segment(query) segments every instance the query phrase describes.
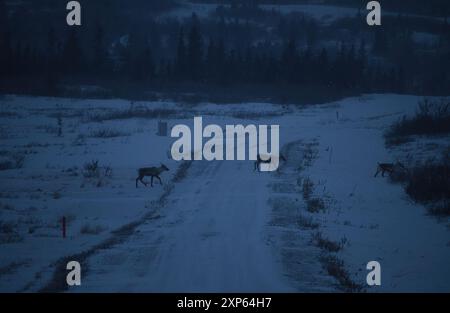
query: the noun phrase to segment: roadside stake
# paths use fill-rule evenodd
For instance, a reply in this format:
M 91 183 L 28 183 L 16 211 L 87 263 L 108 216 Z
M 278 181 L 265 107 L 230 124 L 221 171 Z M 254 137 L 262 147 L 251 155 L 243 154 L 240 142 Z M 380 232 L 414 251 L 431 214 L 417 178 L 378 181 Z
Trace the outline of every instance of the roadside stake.
M 66 219 L 64 215 L 62 218 L 62 234 L 63 238 L 66 238 Z

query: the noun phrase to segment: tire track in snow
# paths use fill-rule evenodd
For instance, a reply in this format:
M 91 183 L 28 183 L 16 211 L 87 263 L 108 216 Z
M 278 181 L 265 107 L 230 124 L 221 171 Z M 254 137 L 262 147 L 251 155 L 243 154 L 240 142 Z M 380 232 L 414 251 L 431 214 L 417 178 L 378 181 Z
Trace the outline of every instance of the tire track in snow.
M 156 220 L 160 218 L 160 216 L 157 211 L 159 207 L 164 206 L 165 203 L 168 197 L 174 188 L 174 183 L 181 181 L 184 178 L 183 173 L 188 170 L 191 164 L 190 162 L 185 162 L 178 167 L 177 171 L 171 180 L 170 184 L 166 185 L 164 191 L 159 198 L 154 208 L 138 220 L 127 224 L 112 232 L 112 236 L 98 244 L 82 252 L 72 255 L 63 257 L 47 267 L 54 269 L 52 276 L 49 282 L 45 284 L 42 288 L 39 288 L 38 292 L 58 292 L 67 291 L 68 287 L 66 283 L 66 264 L 70 261 L 74 260 L 80 263 L 84 275 L 89 271 L 88 260 L 89 258 L 103 250 L 109 249 L 125 241 L 136 231 L 137 227 L 152 220 Z M 22 292 L 28 291 L 34 287 L 34 282 L 30 282 L 23 288 Z
M 287 280 L 282 273 L 281 266 L 267 240 L 266 227 L 270 217 L 270 207 L 267 201 L 269 196 L 267 185 L 271 178 L 270 174 L 253 172 L 253 164 L 249 162 L 212 162 L 201 161 L 193 163 L 190 174 L 168 198 L 167 204 L 158 211 L 162 218 L 139 226 L 133 235 L 124 242 L 109 249 L 100 251 L 89 259 L 90 274 L 85 278 L 82 287 L 73 291 L 186 292 L 270 292 L 293 291 Z M 111 262 L 114 258 L 119 261 Z

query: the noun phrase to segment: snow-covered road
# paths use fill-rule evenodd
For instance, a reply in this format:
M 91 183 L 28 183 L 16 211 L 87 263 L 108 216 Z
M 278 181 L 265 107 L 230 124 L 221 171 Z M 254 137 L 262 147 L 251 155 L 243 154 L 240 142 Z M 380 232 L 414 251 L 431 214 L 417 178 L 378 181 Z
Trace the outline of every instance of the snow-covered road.
M 297 210 L 308 216 L 303 202 L 287 207 L 284 218 L 292 219 L 294 224 L 278 225 L 271 229 L 273 209 L 270 204 L 274 197 L 299 197 L 294 185 L 299 173 L 295 171 L 302 158 L 301 153 L 289 156 L 292 168 L 285 168 L 282 175 L 253 172 L 253 162 L 193 162 L 186 178 L 176 185 L 166 204 L 158 210 L 161 217 L 144 224 L 124 242 L 107 250 L 99 251 L 88 260 L 89 272 L 84 277 L 83 286 L 72 291 L 234 292 L 331 291 L 336 287 L 334 282 L 327 281 L 319 261 L 321 252 L 310 243 L 311 232 L 302 230 L 295 223 Z M 307 141 L 318 139 L 318 157 L 302 175 L 309 175 L 324 191 L 317 195 L 329 199 L 328 211 L 311 217 L 321 222 L 320 232 L 335 241 L 345 238 L 349 244 L 339 253 L 351 275 L 360 285 L 365 283 L 365 267 L 368 261 L 380 260 L 383 268 L 383 286 L 369 291 L 424 290 L 445 290 L 448 272 L 444 265 L 450 252 L 446 246 L 448 230 L 426 215 L 424 208 L 410 203 L 404 195 L 401 186 L 389 184 L 385 179 L 373 179 L 373 171 L 377 161 L 391 159 L 383 143 L 382 132 L 396 117 L 398 110 L 409 111 L 415 98 L 387 98 L 377 106 L 370 105 L 359 99 L 346 100 L 345 106 L 312 108 L 297 115 L 282 117 L 271 122 L 282 125 L 282 146 L 301 138 Z M 415 225 L 416 240 L 410 241 L 410 225 Z M 285 186 L 277 191 L 271 187 L 278 182 Z M 340 110 L 340 119 L 335 121 L 335 110 Z M 287 175 L 293 175 L 294 179 L 290 181 Z M 292 157 L 300 158 L 293 162 Z
M 80 289 L 72 289 L 76 291 L 100 290 L 115 291 L 202 292 L 249 292 L 292 291 L 283 277 L 279 263 L 266 239 L 266 227 L 270 213 L 267 188 L 269 174 L 255 172 L 249 175 L 254 168 L 251 162 L 205 162 L 194 162 L 189 172 L 189 177 L 176 187 L 167 204 L 160 210 L 161 218 L 139 227 L 136 233 L 126 242 L 110 250 L 98 252 L 89 262 L 92 271 L 87 275 Z

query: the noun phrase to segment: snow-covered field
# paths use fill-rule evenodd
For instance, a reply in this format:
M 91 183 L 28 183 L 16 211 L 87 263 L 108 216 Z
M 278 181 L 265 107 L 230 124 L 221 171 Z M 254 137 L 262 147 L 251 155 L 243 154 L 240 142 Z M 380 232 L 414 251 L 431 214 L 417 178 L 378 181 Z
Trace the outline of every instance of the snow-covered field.
M 390 291 L 450 291 L 450 252 L 449 221 L 428 216 L 424 207 L 411 202 L 400 186 L 391 184 L 386 178 L 373 178 L 377 162 L 390 162 L 399 159 L 411 162 L 439 153 L 449 142 L 449 138 L 420 138 L 391 150 L 386 149 L 382 135 L 385 128 L 402 115 L 414 113 L 419 97 L 392 95 L 366 95 L 317 106 L 299 107 L 252 103 L 225 105 L 206 104 L 191 106 L 169 102 L 131 102 L 124 100 L 82 100 L 5 96 L 0 99 L 0 163 L 6 168 L 0 172 L 0 291 L 32 291 L 47 290 L 64 291 L 65 275 L 55 275 L 59 262 L 69 256 L 79 257 L 82 264 L 82 286 L 67 289 L 74 292 L 97 291 L 293 291 L 340 291 L 343 287 L 325 270 L 321 259 L 332 256 L 341 260 L 352 281 L 369 292 Z M 287 160 L 276 173 L 254 173 L 252 161 L 194 161 L 186 170 L 185 177 L 179 177 L 181 164 L 169 159 L 168 152 L 174 139 L 157 135 L 158 120 L 168 121 L 169 127 L 179 123 L 191 124 L 194 116 L 203 116 L 204 124 L 279 124 L 281 145 Z M 164 186 L 134 188 L 138 167 L 157 166 L 162 162 L 171 170 L 162 175 Z M 324 208 L 310 213 L 302 195 L 302 182 L 308 178 L 314 185 L 313 196 L 324 200 Z M 382 268 L 382 284 L 379 288 L 366 286 L 366 263 L 379 260 Z M 318 234 L 340 244 L 339 252 L 326 252 L 314 242 Z M 89 177 L 83 165 L 97 159 L 100 166 L 100 177 Z M 67 238 L 62 238 L 61 219 L 64 215 L 68 221 Z

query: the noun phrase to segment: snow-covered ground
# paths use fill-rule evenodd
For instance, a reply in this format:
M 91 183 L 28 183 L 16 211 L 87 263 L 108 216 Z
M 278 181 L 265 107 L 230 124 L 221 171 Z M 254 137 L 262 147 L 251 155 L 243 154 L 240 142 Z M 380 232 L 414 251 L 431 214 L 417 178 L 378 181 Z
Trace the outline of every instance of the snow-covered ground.
M 267 11 L 275 11 L 282 14 L 301 13 L 308 15 L 324 23 L 330 23 L 339 18 L 350 17 L 355 17 L 358 13 L 358 9 L 352 8 L 329 5 L 311 4 L 298 4 L 294 5 L 260 5 L 260 8 Z M 216 11 L 219 5 L 217 4 L 182 2 L 178 7 L 163 15 L 163 17 L 172 17 L 181 19 L 190 18 L 193 12 L 200 17 L 205 18 Z M 222 5 L 226 8 L 229 8 L 229 5 Z
M 365 291 L 450 291 L 450 244 L 448 220 L 440 221 L 426 214 L 425 208 L 410 201 L 400 186 L 389 183 L 386 178 L 373 178 L 377 162 L 390 162 L 397 159 L 415 161 L 437 153 L 449 143 L 449 138 L 423 138 L 391 150 L 385 148 L 382 132 L 397 118 L 415 111 L 419 97 L 392 95 L 366 95 L 322 105 L 298 108 L 254 103 L 227 105 L 206 104 L 190 107 L 170 102 L 131 102 L 123 100 L 80 100 L 7 96 L 0 99 L 0 157 L 11 164 L 23 157 L 23 167 L 0 170 L 0 291 L 38 291 L 51 285 L 57 262 L 71 255 L 82 256 L 84 251 L 91 251 L 80 260 L 87 270 L 83 273 L 81 286 L 68 289 L 75 292 L 94 291 L 337 291 L 342 289 L 319 262 L 324 253 L 310 238 L 319 231 L 324 237 L 343 244 L 341 251 L 329 253 L 341 259 L 354 282 L 364 286 L 366 279 L 366 264 L 375 259 L 382 266 L 382 287 L 364 287 Z M 288 159 L 277 173 L 256 173 L 251 161 L 192 162 L 184 179 L 172 179 L 181 164 L 169 159 L 167 152 L 173 141 L 170 137 L 157 136 L 158 111 L 171 126 L 180 123 L 191 124 L 193 116 L 203 116 L 203 124 L 280 124 L 280 142 Z M 164 186 L 135 188 L 136 168 L 166 164 L 171 170 L 162 175 Z M 325 199 L 326 209 L 312 214 L 307 211 L 299 182 L 308 178 L 314 183 L 314 196 Z M 112 174 L 101 178 L 86 178 L 83 174 L 84 164 L 93 160 L 112 169 Z M 316 226 L 313 230 L 298 225 L 299 216 L 309 218 Z M 63 215 L 68 219 L 67 239 L 62 238 L 60 220 Z M 132 229 L 126 236 L 116 230 L 131 223 Z M 140 114 L 155 109 L 155 116 Z M 121 241 L 110 239 L 122 235 Z M 130 107 L 134 114 L 125 114 Z
M 200 3 L 182 2 L 180 1 L 178 6 L 172 10 L 160 16 L 164 18 L 168 17 L 182 19 L 191 17 L 194 12 L 198 17 L 202 18 L 206 18 L 218 8 L 219 4 Z
M 358 13 L 359 10 L 356 8 L 345 7 L 329 5 L 313 4 L 295 4 L 291 5 L 262 5 L 261 8 L 271 11 L 274 10 L 283 14 L 298 13 L 302 13 L 310 16 L 324 23 L 330 23 L 339 18 L 351 17 L 355 17 Z
M 346 18 L 352 18 L 357 16 L 360 14 L 364 19 L 368 12 L 369 12 L 363 4 L 360 8 L 354 7 L 346 7 L 344 6 L 319 4 L 270 4 L 260 5 L 259 8 L 268 11 L 274 11 L 286 15 L 294 13 L 299 13 L 304 14 L 313 18 L 325 25 L 327 25 L 339 19 Z M 188 1 L 180 1 L 177 7 L 161 16 L 163 18 L 169 17 L 181 19 L 190 18 L 194 12 L 198 17 L 205 18 L 216 11 L 220 4 L 204 3 L 195 3 Z M 415 14 L 402 14 L 402 16 L 435 20 L 440 21 L 444 21 L 444 18 L 433 17 Z M 400 12 L 389 11 L 383 10 L 383 15 L 390 16 L 398 16 Z M 222 5 L 226 8 L 230 8 L 230 5 Z

